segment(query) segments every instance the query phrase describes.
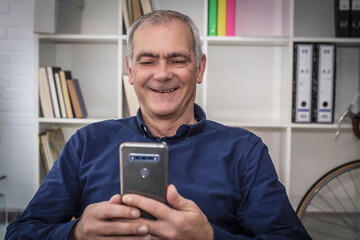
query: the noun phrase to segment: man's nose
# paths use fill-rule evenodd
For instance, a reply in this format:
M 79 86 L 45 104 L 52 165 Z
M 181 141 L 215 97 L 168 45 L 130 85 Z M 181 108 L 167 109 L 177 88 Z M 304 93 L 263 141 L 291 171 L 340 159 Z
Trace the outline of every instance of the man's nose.
M 157 67 L 155 71 L 156 71 L 154 75 L 154 79 L 158 81 L 166 81 L 170 79 L 171 79 L 172 76 L 171 69 L 167 61 L 168 60 L 159 60 Z

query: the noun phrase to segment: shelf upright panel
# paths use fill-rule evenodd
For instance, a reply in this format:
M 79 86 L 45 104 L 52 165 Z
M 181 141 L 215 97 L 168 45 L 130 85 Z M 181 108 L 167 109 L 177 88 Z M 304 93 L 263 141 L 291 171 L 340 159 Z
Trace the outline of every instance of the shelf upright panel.
M 34 34 L 34 83 L 35 81 L 34 88 L 34 142 L 33 152 L 34 162 L 33 160 L 34 167 L 33 165 L 34 173 L 34 193 L 36 192 L 40 185 L 40 164 L 39 143 L 39 138 L 37 137 L 39 133 L 39 90 L 38 88 L 39 84 L 38 80 L 39 62 L 39 36 L 38 34 Z
M 122 76 L 126 71 L 123 67 L 124 56 L 123 51 L 123 6 L 122 1 L 124 0 L 117 0 L 119 1 L 118 6 L 118 26 L 117 47 L 118 68 L 117 75 L 117 117 L 122 119 L 123 115 L 123 91 Z

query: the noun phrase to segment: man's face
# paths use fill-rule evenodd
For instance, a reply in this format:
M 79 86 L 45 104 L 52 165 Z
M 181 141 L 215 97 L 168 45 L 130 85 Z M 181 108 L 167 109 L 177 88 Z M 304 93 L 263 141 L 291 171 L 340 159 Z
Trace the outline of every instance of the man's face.
M 201 83 L 205 66 L 205 56 L 202 57 L 201 63 L 199 68 L 197 68 L 193 49 L 192 34 L 186 25 L 178 20 L 172 20 L 169 24 L 144 27 L 139 27 L 136 31 L 133 38 L 133 49 L 132 68 L 127 67 L 129 75 L 129 82 L 133 84 L 138 97 L 142 112 L 145 116 L 167 118 L 179 117 L 185 114 L 194 114 L 188 112 L 193 110 L 193 104 L 196 92 L 196 83 Z

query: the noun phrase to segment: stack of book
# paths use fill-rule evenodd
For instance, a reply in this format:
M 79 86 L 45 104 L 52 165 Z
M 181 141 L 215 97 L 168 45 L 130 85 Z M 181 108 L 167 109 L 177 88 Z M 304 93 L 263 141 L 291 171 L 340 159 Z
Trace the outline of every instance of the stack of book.
M 123 12 L 124 28 L 125 32 L 123 33 L 127 33 L 132 23 L 139 17 L 152 11 L 152 5 L 150 0 L 123 0 L 122 3 Z
M 88 116 L 87 111 L 80 87 L 78 79 L 72 78 L 71 71 L 64 71 L 59 67 L 55 67 L 50 66 L 46 67 L 39 67 L 39 87 L 40 105 L 42 114 L 41 115 L 45 118 L 84 118 Z
M 40 149 L 41 155 L 46 171 L 46 172 L 50 172 L 49 171 L 53 165 L 53 164 L 62 150 L 65 144 L 64 136 L 63 135 L 62 131 L 59 127 L 58 129 L 54 129 L 48 130 L 39 134 Z
M 209 0 L 208 9 L 208 36 L 235 36 L 235 7 L 236 0 Z

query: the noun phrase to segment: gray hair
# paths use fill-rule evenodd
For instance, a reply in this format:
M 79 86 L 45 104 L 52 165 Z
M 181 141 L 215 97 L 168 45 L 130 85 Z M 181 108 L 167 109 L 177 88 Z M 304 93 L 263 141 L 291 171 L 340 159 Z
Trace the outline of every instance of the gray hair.
M 149 26 L 165 24 L 171 22 L 172 19 L 178 19 L 187 25 L 192 33 L 193 37 L 193 47 L 195 55 L 197 68 L 199 66 L 200 60 L 202 53 L 200 39 L 200 34 L 198 29 L 192 19 L 185 15 L 181 13 L 169 10 L 156 10 L 144 15 L 140 17 L 133 23 L 128 32 L 127 39 L 127 46 L 128 58 L 129 66 L 131 67 L 133 55 L 133 37 L 136 30 L 139 26 Z

